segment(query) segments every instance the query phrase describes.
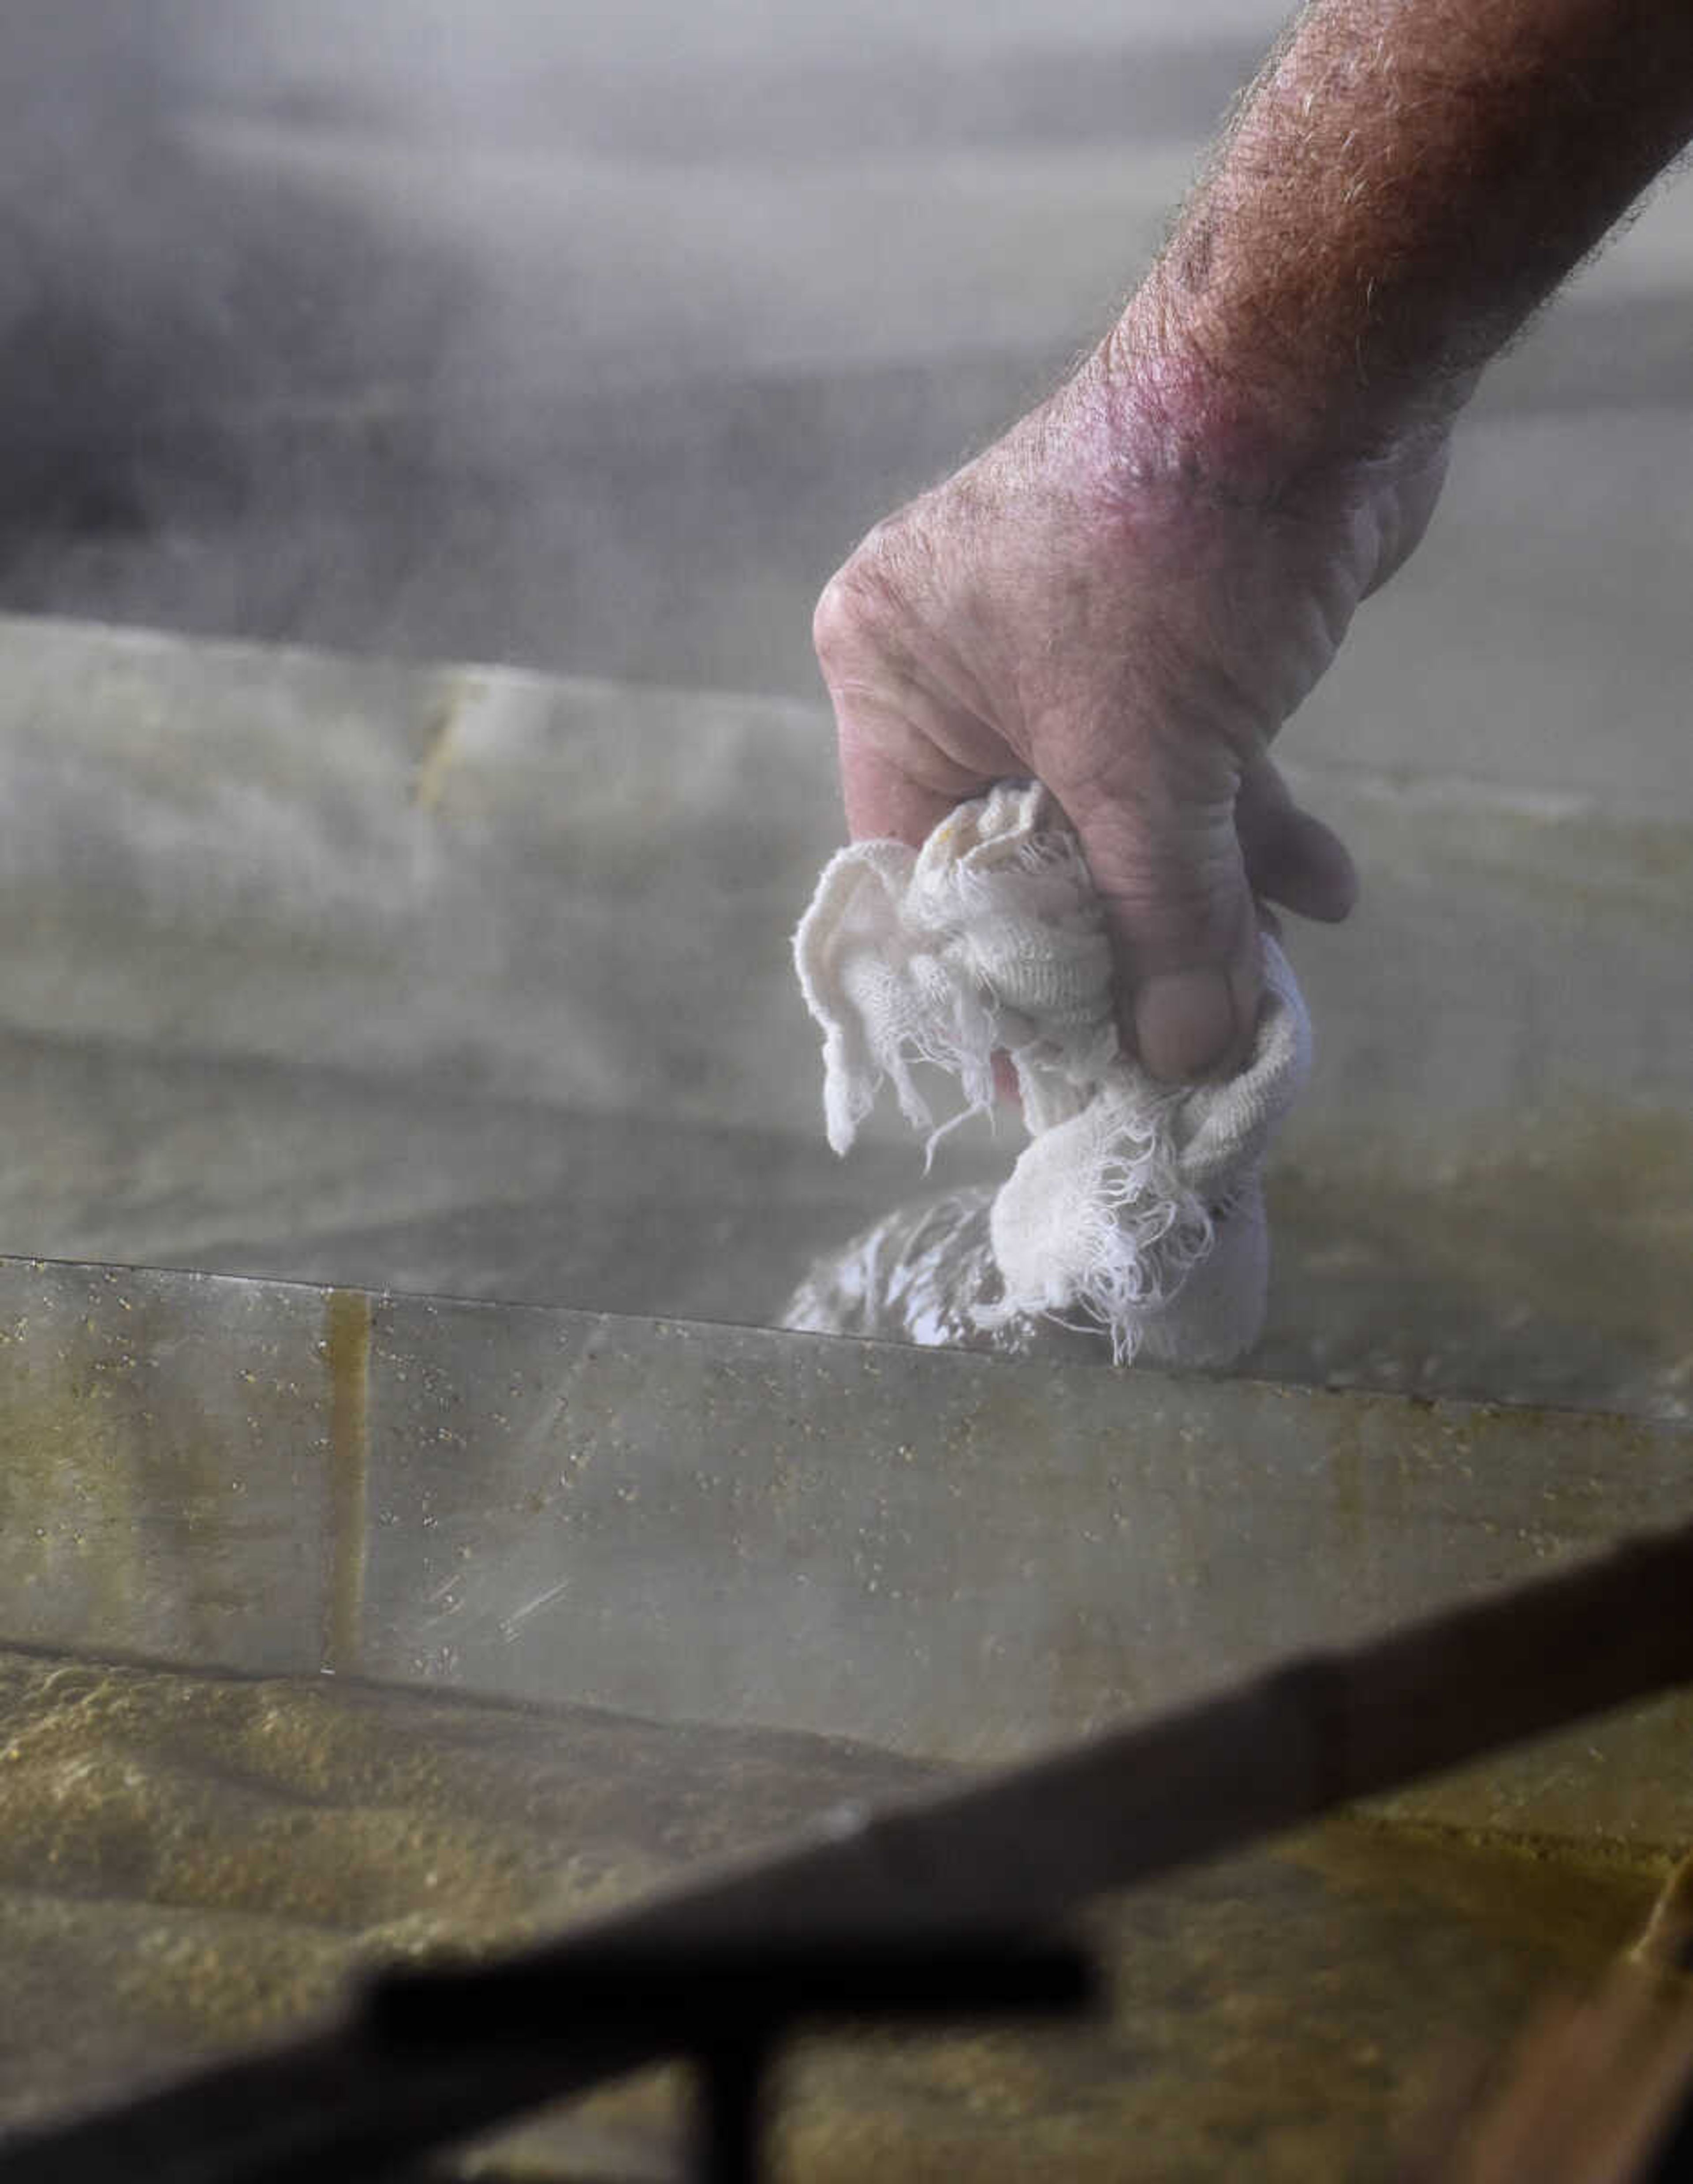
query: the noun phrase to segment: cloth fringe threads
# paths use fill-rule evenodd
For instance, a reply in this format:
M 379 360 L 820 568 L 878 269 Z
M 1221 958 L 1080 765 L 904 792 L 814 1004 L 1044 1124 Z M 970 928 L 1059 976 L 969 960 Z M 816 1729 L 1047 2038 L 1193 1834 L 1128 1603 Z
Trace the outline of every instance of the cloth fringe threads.
M 1274 940 L 1264 939 L 1265 998 L 1250 1056 L 1229 1081 L 1165 1087 L 1120 1050 L 1112 1007 L 1110 949 L 1076 836 L 1038 783 L 1006 783 L 948 815 L 919 851 L 882 839 L 842 850 L 826 866 L 794 941 L 800 985 L 824 1035 L 825 1118 L 830 1145 L 844 1156 L 888 1081 L 909 1124 L 928 1134 L 928 1153 L 958 1123 L 994 1106 L 994 1051 L 1010 1054 L 1031 1139 L 992 1204 L 990 1233 L 1004 1295 L 974 1315 L 986 1328 L 1025 1315 L 1078 1316 L 1109 1333 L 1115 1360 L 1210 1367 L 1232 1362 L 1256 1341 L 1264 1316 L 1269 1260 L 1260 1173 L 1270 1136 L 1310 1072 L 1310 1022 L 1291 967 Z M 912 1071 L 926 1062 L 957 1078 L 964 1106 L 939 1128 Z

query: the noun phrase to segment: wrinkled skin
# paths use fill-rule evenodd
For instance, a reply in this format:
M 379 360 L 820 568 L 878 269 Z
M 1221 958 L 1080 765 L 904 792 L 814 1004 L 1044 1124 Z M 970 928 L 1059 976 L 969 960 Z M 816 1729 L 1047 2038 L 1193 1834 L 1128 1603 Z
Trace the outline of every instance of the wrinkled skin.
M 1258 897 L 1320 920 L 1343 919 L 1356 892 L 1349 857 L 1330 830 L 1295 806 L 1267 753 L 1276 733 L 1328 666 L 1361 600 L 1400 565 L 1423 533 L 1444 474 L 1446 433 L 1429 429 L 1365 459 L 1288 458 L 1253 426 L 1193 404 L 1108 348 L 969 465 L 873 529 L 823 593 L 813 634 L 835 712 L 846 813 L 854 837 L 894 835 L 915 846 L 949 808 L 1002 777 L 1036 777 L 1057 796 L 1079 833 L 1113 933 L 1123 1029 L 1150 1069 L 1173 1081 L 1234 1067 L 1249 1041 L 1259 1001 Z

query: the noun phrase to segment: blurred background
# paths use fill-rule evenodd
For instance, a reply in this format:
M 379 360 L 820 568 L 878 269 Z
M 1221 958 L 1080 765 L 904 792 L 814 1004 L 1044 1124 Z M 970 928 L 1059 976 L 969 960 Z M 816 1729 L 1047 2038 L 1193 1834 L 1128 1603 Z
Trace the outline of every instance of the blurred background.
M 808 610 L 819 585 L 869 522 L 997 432 L 1097 336 L 1148 259 L 1206 142 L 1271 41 L 1283 11 L 1249 0 L 1053 0 L 1054 4 L 735 0 L 702 14 L 671 5 L 383 0 L 352 11 L 322 0 L 165 0 L 145 11 L 84 0 L 14 26 L 5 89 L 0 593 L 8 606 L 409 657 L 467 658 L 696 688 L 814 694 Z M 1348 664 L 1296 728 L 1294 753 L 1624 792 L 1644 803 L 1687 793 L 1678 659 L 1689 567 L 1693 233 L 1685 192 L 1668 189 L 1489 379 L 1431 549 L 1363 621 Z

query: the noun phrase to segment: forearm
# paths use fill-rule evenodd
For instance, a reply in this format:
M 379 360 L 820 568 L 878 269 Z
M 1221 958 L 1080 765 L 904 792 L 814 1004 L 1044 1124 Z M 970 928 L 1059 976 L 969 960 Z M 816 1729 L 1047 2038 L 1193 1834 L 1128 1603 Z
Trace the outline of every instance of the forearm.
M 1109 337 L 1069 382 L 956 476 L 875 527 L 824 593 L 815 632 L 840 729 L 843 780 L 853 830 L 919 843 L 955 804 L 1001 780 L 1033 775 L 1055 795 L 1079 835 L 1114 948 L 1126 1035 L 1154 1074 L 1179 1083 L 1242 1060 L 1257 1022 L 1262 961 L 1254 896 L 1323 917 L 1345 915 L 1352 876 L 1340 845 L 1295 810 L 1267 756 L 1276 735 L 1327 668 L 1360 602 L 1416 545 L 1439 493 L 1450 421 L 1483 365 L 1626 209 L 1693 131 L 1693 0 L 1313 0 L 1248 98 L 1161 258 Z
M 1422 421 L 1450 417 L 1484 363 L 1584 257 L 1693 133 L 1693 9 L 1685 0 L 1314 0 L 1260 75 L 1160 259 L 1095 362 L 1099 383 L 1154 410 L 1177 437 L 1234 459 L 1273 488 L 1288 467 L 1394 447 Z

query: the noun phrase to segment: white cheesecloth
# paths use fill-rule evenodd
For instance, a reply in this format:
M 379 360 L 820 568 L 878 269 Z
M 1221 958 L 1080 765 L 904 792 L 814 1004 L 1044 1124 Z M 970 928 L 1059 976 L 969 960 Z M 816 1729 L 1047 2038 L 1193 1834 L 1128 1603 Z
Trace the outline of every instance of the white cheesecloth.
M 1198 1367 L 1230 1363 L 1256 1341 L 1264 1316 L 1269 1260 L 1260 1171 L 1270 1136 L 1309 1073 L 1309 1017 L 1290 966 L 1274 940 L 1264 939 L 1265 995 L 1250 1055 L 1233 1078 L 1174 1088 L 1159 1084 L 1120 1048 L 1112 1003 L 1112 964 L 1102 915 L 1076 838 L 1059 806 L 1037 783 L 1005 783 L 947 815 L 918 852 L 888 839 L 859 843 L 838 852 L 825 868 L 794 941 L 805 1001 L 824 1032 L 824 1105 L 829 1143 L 844 1155 L 887 1080 L 908 1121 L 935 1143 L 958 1121 L 992 1108 L 994 1050 L 1009 1053 L 1031 1139 L 993 1201 L 989 1229 L 1003 1299 L 974 1315 L 984 1328 L 1027 1314 L 1082 1318 L 1109 1334 L 1115 1358 Z M 958 1080 L 964 1107 L 940 1129 L 911 1072 L 915 1062 L 932 1063 Z

